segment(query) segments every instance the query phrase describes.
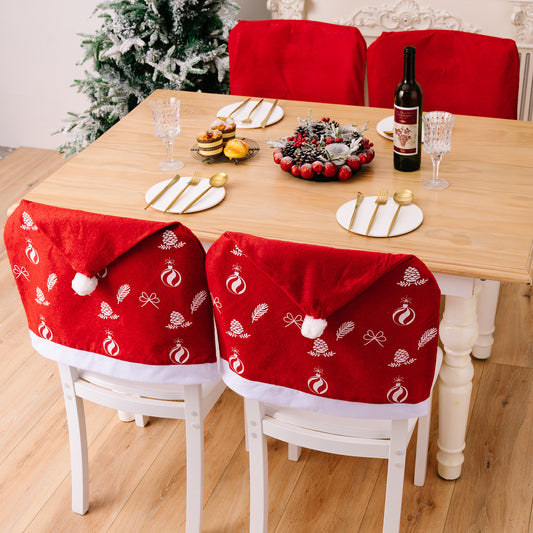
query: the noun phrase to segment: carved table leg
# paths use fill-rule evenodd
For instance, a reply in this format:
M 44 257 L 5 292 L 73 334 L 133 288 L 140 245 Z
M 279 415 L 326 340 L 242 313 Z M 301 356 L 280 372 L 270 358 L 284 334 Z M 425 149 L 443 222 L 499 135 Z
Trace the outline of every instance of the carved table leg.
M 479 336 L 472 350 L 472 355 L 478 359 L 487 359 L 491 354 L 491 350 L 494 339 L 492 335 L 495 329 L 494 325 L 500 286 L 499 282 L 490 280 L 486 280 L 482 282 L 482 287 L 478 297 L 478 301 L 477 310 L 478 314 Z
M 481 285 L 476 281 L 473 296 L 467 298 L 455 296 L 446 296 L 444 313 L 440 328 L 440 335 L 444 348 L 444 359 L 439 375 L 439 434 L 437 458 L 439 475 L 445 479 L 453 480 L 459 478 L 464 459 L 463 452 L 465 445 L 465 439 L 472 385 L 473 367 L 470 354 L 478 335 L 478 326 L 476 309 L 477 297 Z

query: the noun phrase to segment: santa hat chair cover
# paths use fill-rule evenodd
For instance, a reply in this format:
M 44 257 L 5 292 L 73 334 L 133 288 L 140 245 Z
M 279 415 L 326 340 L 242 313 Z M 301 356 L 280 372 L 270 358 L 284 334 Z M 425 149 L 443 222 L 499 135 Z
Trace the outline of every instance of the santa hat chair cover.
M 45 357 L 79 368 L 125 379 L 155 383 L 192 384 L 218 380 L 213 323 L 204 266 L 205 253 L 197 238 L 181 223 L 162 223 L 108 216 L 22 201 L 6 222 L 4 238 L 12 269 L 27 316 L 33 347 Z
M 392 419 L 417 417 L 427 414 L 434 375 L 438 340 L 440 293 L 437 283 L 425 265 L 414 256 L 344 250 L 263 239 L 239 233 L 225 233 L 212 245 L 207 254 L 206 267 L 220 342 L 223 378 L 227 385 L 243 396 L 284 406 L 307 409 L 339 416 Z

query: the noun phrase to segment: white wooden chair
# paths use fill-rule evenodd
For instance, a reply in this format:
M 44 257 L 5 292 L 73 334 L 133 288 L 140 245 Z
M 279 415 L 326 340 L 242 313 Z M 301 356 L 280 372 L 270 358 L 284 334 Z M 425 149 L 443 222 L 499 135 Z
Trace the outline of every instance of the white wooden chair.
M 206 266 L 209 285 L 216 307 L 215 316 L 219 333 L 222 378 L 227 385 L 245 398 L 246 427 L 250 464 L 250 532 L 267 532 L 268 492 L 267 436 L 289 442 L 289 458 L 297 461 L 301 447 L 345 455 L 388 459 L 388 469 L 383 531 L 389 533 L 399 530 L 407 446 L 418 420 L 415 485 L 423 485 L 426 473 L 431 395 L 442 357 L 438 344 L 440 293 L 434 277 L 416 257 L 343 250 L 275 241 L 227 232 L 208 250 Z
M 186 532 L 201 533 L 203 498 L 203 424 L 205 418 L 225 388 L 218 371 L 212 310 L 209 300 L 204 266 L 205 252 L 196 237 L 180 223 L 165 224 L 92 214 L 23 201 L 8 218 L 5 231 L 6 248 L 26 312 L 32 345 L 38 353 L 58 362 L 66 408 L 70 445 L 72 481 L 72 510 L 82 515 L 89 509 L 89 480 L 87 440 L 83 399 L 118 410 L 124 420 L 134 413 L 138 425 L 145 426 L 148 417 L 185 419 L 187 489 Z

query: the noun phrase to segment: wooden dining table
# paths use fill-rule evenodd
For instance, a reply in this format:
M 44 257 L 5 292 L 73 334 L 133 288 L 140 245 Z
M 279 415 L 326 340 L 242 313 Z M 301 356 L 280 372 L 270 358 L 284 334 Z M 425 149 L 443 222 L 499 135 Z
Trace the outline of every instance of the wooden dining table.
M 237 164 L 229 161 L 204 163 L 193 150 L 198 133 L 208 128 L 222 107 L 242 101 L 242 96 L 158 90 L 98 139 L 29 193 L 26 199 L 58 206 L 106 214 L 160 221 L 180 220 L 208 245 L 226 231 L 250 233 L 262 237 L 349 249 L 414 254 L 424 261 L 435 275 L 445 297 L 445 306 L 440 330 L 444 359 L 439 378 L 439 434 L 437 458 L 439 475 L 446 479 L 457 479 L 461 473 L 473 374 L 471 351 L 478 341 L 478 309 L 478 302 L 486 290 L 497 291 L 498 282 L 531 283 L 533 278 L 532 254 L 533 218 L 533 122 L 528 122 L 457 115 L 453 132 L 451 152 L 443 157 L 439 174 L 451 184 L 445 191 L 430 191 L 421 186 L 422 179 L 432 175 L 430 156 L 423 152 L 421 170 L 407 173 L 393 169 L 392 142 L 378 133 L 376 127 L 380 120 L 392 114 L 392 109 L 386 109 L 282 100 L 278 104 L 284 112 L 281 120 L 265 128 L 245 129 L 237 127 L 237 136 L 252 140 L 259 148 L 250 158 Z M 299 120 L 311 115 L 315 119 L 329 117 L 342 124 L 368 125 L 364 135 L 374 144 L 375 158 L 347 181 L 316 182 L 295 178 L 275 164 L 268 141 L 291 135 Z M 154 96 L 172 96 L 181 99 L 181 133 L 175 140 L 175 154 L 186 164 L 179 174 L 190 177 L 197 170 L 206 178 L 220 171 L 228 174 L 224 200 L 216 206 L 200 212 L 178 215 L 145 208 L 145 193 L 155 184 L 174 175 L 158 169 L 158 163 L 165 158 L 164 142 L 154 134 L 154 124 L 148 101 Z M 416 230 L 396 237 L 373 238 L 346 231 L 337 221 L 336 213 L 339 207 L 356 197 L 359 190 L 366 196 L 376 195 L 381 188 L 387 188 L 389 193 L 406 188 L 414 192 L 414 203 L 423 211 L 423 222 Z M 491 327 L 483 334 L 490 351 Z

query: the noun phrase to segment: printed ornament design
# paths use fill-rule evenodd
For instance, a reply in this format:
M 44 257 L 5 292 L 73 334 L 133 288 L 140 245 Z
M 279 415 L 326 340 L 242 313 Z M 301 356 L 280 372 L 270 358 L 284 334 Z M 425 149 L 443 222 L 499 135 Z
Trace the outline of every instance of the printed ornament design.
M 336 339 L 337 341 L 345 336 L 349 333 L 353 331 L 355 325 L 353 321 L 347 321 L 340 325 L 336 333 Z
M 173 288 L 178 287 L 182 280 L 181 274 L 174 268 L 174 261 L 168 258 L 165 262 L 167 266 L 160 274 L 160 278 L 163 284 L 168 287 Z
M 418 349 L 419 349 L 432 340 L 438 333 L 438 329 L 436 328 L 430 328 L 424 332 L 418 342 Z
M 398 349 L 395 353 L 394 357 L 394 361 L 387 366 L 394 367 L 398 367 L 403 365 L 407 365 L 411 364 L 416 361 L 416 358 L 411 358 L 408 352 L 404 349 Z
M 429 281 L 425 278 L 421 278 L 419 271 L 414 267 L 410 266 L 405 269 L 403 280 L 397 283 L 400 286 L 404 287 L 408 287 L 412 285 L 419 286 L 423 285 Z
M 25 254 L 29 261 L 30 260 L 33 264 L 37 265 L 39 262 L 39 255 L 35 248 L 33 247 L 31 239 L 26 239 L 27 246 L 26 246 L 25 250 Z
M 119 316 L 120 315 L 114 313 L 110 305 L 102 300 L 100 307 L 100 312 L 98 315 L 99 318 L 116 320 Z
M 47 290 L 49 291 L 53 290 L 52 289 L 56 284 L 58 279 L 56 274 L 55 273 L 51 273 L 48 277 L 47 282 Z
M 233 265 L 233 273 L 227 278 L 226 283 L 226 288 L 232 293 L 236 295 L 240 295 L 244 293 L 247 287 L 246 283 L 240 274 L 241 268 L 239 265 Z
M 183 364 L 187 362 L 190 357 L 190 353 L 188 349 L 183 345 L 181 339 L 176 339 L 173 348 L 169 352 L 169 357 L 172 362 L 178 364 Z
M 13 270 L 12 270 L 15 277 L 15 279 L 17 279 L 21 276 L 23 276 L 28 282 L 29 280 L 29 274 L 27 270 L 24 266 L 21 267 L 17 265 L 14 265 Z
M 200 308 L 202 304 L 206 301 L 208 294 L 206 290 L 202 290 L 195 295 L 191 303 L 190 310 L 191 308 L 191 314 L 192 314 Z
M 187 243 L 179 240 L 175 233 L 172 230 L 168 229 L 163 232 L 162 237 L 162 243 L 158 247 L 161 249 L 165 250 L 181 248 Z
M 120 350 L 118 343 L 113 339 L 113 334 L 110 330 L 106 330 L 106 337 L 103 342 L 102 345 L 105 353 L 110 356 L 115 357 L 119 354 Z
M 160 303 L 160 300 L 155 292 L 154 292 L 149 295 L 145 292 L 143 291 L 139 297 L 139 301 L 142 303 L 141 307 L 145 307 L 147 304 L 151 304 L 155 308 L 159 309 L 158 305 L 156 304 Z
M 24 211 L 22 214 L 23 223 L 20 227 L 25 230 L 32 230 L 34 231 L 39 230 L 37 226 L 33 221 L 31 217 L 28 213 Z
M 312 350 L 308 352 L 311 356 L 317 357 L 321 356 L 328 357 L 335 355 L 335 352 L 331 351 L 328 346 L 326 342 L 320 338 L 316 338 L 314 342 Z
M 45 322 L 45 318 L 42 316 L 40 316 L 40 322 L 37 329 L 38 329 L 38 334 L 44 339 L 50 341 L 53 339 L 53 334 L 49 327 L 47 326 Z
M 308 387 L 313 393 L 321 395 L 325 394 L 328 389 L 328 384 L 326 380 L 322 377 L 323 370 L 319 368 L 314 369 L 315 374 L 308 379 L 307 383 Z
M 394 381 L 394 386 L 390 388 L 387 394 L 387 400 L 391 403 L 401 403 L 405 402 L 408 396 L 408 391 L 405 386 L 402 385 L 403 379 L 402 377 L 397 377 Z
M 303 320 L 304 320 L 302 315 L 300 314 L 293 316 L 292 313 L 288 312 L 287 313 L 283 318 L 283 322 L 285 322 L 285 327 L 287 327 L 293 324 L 297 326 L 300 330 L 302 328 Z
M 170 315 L 169 322 L 166 326 L 166 328 L 171 329 L 184 328 L 190 326 L 193 322 L 186 321 L 184 317 L 180 312 L 176 311 L 172 311 Z
M 120 303 L 127 297 L 130 292 L 131 288 L 129 284 L 124 284 L 119 287 L 119 288 L 116 295 L 117 303 Z
M 46 298 L 42 290 L 40 287 L 36 287 L 36 296 L 35 301 L 39 304 L 45 306 L 51 305 L 50 304 L 50 302 L 46 300 Z
M 226 333 L 232 337 L 246 338 L 250 338 L 250 334 L 244 332 L 244 329 L 242 325 L 238 320 L 234 319 L 232 319 L 230 323 L 230 328 Z
M 365 340 L 365 346 L 369 344 L 374 341 L 382 347 L 384 347 L 384 341 L 385 343 L 387 339 L 385 336 L 383 331 L 379 331 L 375 333 L 373 330 L 369 329 L 363 336 L 363 340 Z
M 252 321 L 252 323 L 257 321 L 258 320 L 268 312 L 268 304 L 264 303 L 260 303 L 262 304 L 258 304 L 252 313 L 251 317 Z
M 236 373 L 240 375 L 244 372 L 244 365 L 242 361 L 239 357 L 239 350 L 235 348 L 232 348 L 232 353 L 229 358 L 228 363 L 230 368 Z
M 409 306 L 411 300 L 405 297 L 401 299 L 402 305 L 393 312 L 392 317 L 394 323 L 400 326 L 407 326 L 413 323 L 415 319 L 416 315 L 415 311 Z

